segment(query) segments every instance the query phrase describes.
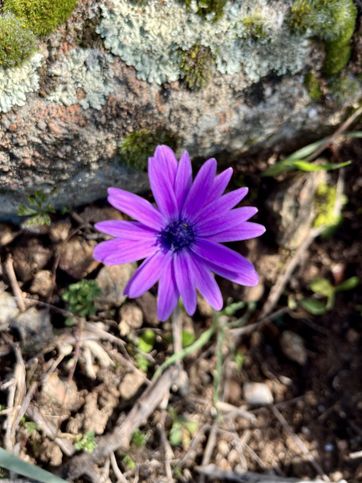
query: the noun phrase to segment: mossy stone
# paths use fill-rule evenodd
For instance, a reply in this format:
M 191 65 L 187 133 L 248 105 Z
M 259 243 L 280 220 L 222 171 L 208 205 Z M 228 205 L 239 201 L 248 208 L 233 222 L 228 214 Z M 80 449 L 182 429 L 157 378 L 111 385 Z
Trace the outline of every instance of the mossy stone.
M 196 6 L 198 14 L 205 17 L 208 16 L 214 21 L 219 20 L 223 15 L 224 11 L 224 7 L 227 1 L 228 0 L 196 0 Z M 185 3 L 188 8 L 190 8 L 192 4 L 192 0 L 185 0 Z
M 0 17 L 0 68 L 9 68 L 16 67 L 20 65 L 31 56 L 31 54 L 35 51 L 37 39 L 31 30 L 28 29 L 21 20 L 17 19 L 13 14 L 6 14 Z
M 181 52 L 181 57 L 180 68 L 183 80 L 187 87 L 191 90 L 199 90 L 207 85 L 212 73 L 215 62 L 215 58 L 209 47 L 205 47 L 195 43 L 189 50 Z
M 317 76 L 313 71 L 309 71 L 305 76 L 304 80 L 304 84 L 312 101 L 316 102 L 320 101 L 323 95 L 323 94 L 320 81 Z
M 148 157 L 152 156 L 157 145 L 165 144 L 169 146 L 173 149 L 177 149 L 177 139 L 175 135 L 169 131 L 161 128 L 158 128 L 154 130 L 144 128 L 135 131 L 125 136 L 120 145 L 120 154 L 122 162 L 129 166 L 139 170 L 147 170 Z
M 4 10 L 7 12 L 12 12 L 19 18 L 23 19 L 24 24 L 33 31 L 36 35 L 43 36 L 48 34 L 55 30 L 59 25 L 65 22 L 72 12 L 77 4 L 77 0 L 4 0 Z

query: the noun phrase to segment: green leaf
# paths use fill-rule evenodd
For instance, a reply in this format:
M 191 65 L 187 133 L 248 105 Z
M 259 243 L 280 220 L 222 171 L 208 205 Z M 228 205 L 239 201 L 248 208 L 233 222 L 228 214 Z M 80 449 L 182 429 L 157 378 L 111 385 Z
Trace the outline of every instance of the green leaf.
M 302 160 L 295 160 L 297 161 L 293 161 L 293 167 L 302 171 L 310 172 L 319 171 L 327 171 L 334 170 L 342 168 L 351 164 L 351 161 L 349 161 L 338 163 L 330 163 L 318 164 Z
M 302 299 L 300 303 L 303 308 L 308 312 L 313 315 L 321 315 L 325 314 L 327 310 L 326 307 L 325 303 L 319 300 L 311 298 L 306 298 L 308 299 Z
M 360 281 L 358 277 L 356 276 L 354 276 L 346 280 L 337 286 L 335 289 L 336 292 L 345 291 L 351 290 L 358 286 Z
M 179 446 L 182 442 L 182 426 L 180 422 L 174 422 L 170 430 L 169 439 L 170 444 L 173 446 Z
M 198 429 L 198 425 L 197 421 L 190 420 L 186 420 L 188 421 L 185 421 L 185 427 L 192 437 L 195 434 Z
M 42 483 L 67 483 L 66 481 L 44 470 L 39 467 L 24 461 L 17 456 L 1 448 L 0 449 L 0 467 L 4 468 L 10 471 L 24 476 Z
M 145 353 L 149 353 L 153 349 L 156 338 L 155 332 L 151 329 L 146 329 L 141 335 L 138 340 L 137 342 L 137 346 L 140 351 Z
M 293 161 L 306 158 L 307 157 L 312 155 L 319 147 L 325 143 L 326 139 L 327 138 L 324 138 L 320 140 L 305 146 L 302 148 L 294 152 L 282 161 Z
M 268 176 L 272 177 L 277 176 L 285 172 L 291 171 L 293 170 L 293 166 L 290 162 L 286 162 L 282 161 L 271 166 L 265 170 L 262 174 L 262 176 Z
M 195 334 L 190 331 L 183 330 L 182 333 L 182 347 L 184 348 L 190 346 L 195 340 Z
M 323 278 L 318 278 L 311 282 L 312 283 L 308 286 L 314 293 L 322 295 L 326 297 L 329 297 L 334 293 L 335 289 L 331 283 L 327 279 Z

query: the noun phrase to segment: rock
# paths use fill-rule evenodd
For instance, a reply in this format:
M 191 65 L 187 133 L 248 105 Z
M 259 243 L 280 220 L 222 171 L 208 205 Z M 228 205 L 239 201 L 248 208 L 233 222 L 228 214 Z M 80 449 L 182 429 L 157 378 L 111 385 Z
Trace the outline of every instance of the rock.
M 246 403 L 252 406 L 260 406 L 272 404 L 274 399 L 271 391 L 267 384 L 261 383 L 248 382 L 244 384 L 244 396 Z
M 19 279 L 26 282 L 32 279 L 36 272 L 45 267 L 52 255 L 52 253 L 50 249 L 42 245 L 38 238 L 30 238 L 21 245 L 16 246 L 13 252 L 14 268 Z
M 0 293 L 0 330 L 6 330 L 11 322 L 15 319 L 19 312 L 19 310 L 15 298 L 8 293 L 4 291 Z
M 119 329 L 122 336 L 128 335 L 132 330 L 132 329 L 136 329 L 141 327 L 143 323 L 143 313 L 141 309 L 137 304 L 133 303 L 125 303 L 120 310 L 120 318 Z
M 307 353 L 305 347 L 303 338 L 297 334 L 291 331 L 284 331 L 281 336 L 280 341 L 280 345 L 283 352 L 289 359 L 303 366 L 307 360 Z
M 1 96 L 0 147 L 0 202 L 2 216 L 14 214 L 20 201 L 35 190 L 45 190 L 54 207 L 84 204 L 106 195 L 107 186 L 118 186 L 131 190 L 142 191 L 146 186 L 145 174 L 125 155 L 120 163 L 119 144 L 133 145 L 128 135 L 142 129 L 154 132 L 170 132 L 181 150 L 187 148 L 193 156 L 207 157 L 220 152 L 233 153 L 233 159 L 259 145 L 268 148 L 281 143 L 301 140 L 305 145 L 311 136 L 332 128 L 343 119 L 345 108 L 358 100 L 360 89 L 357 76 L 353 75 L 357 54 L 351 61 L 346 75 L 352 87 L 348 89 L 320 93 L 328 98 L 328 103 L 316 103 L 304 85 L 304 73 L 313 72 L 317 86 L 323 71 L 324 42 L 312 42 L 316 34 L 311 27 L 292 32 L 289 21 L 290 3 L 279 0 L 247 2 L 240 0 L 226 2 L 224 15 L 216 23 L 211 19 L 204 19 L 192 9 L 187 9 L 185 3 L 174 0 L 138 3 L 137 8 L 132 3 L 107 0 L 99 5 L 89 1 L 79 3 L 67 26 L 40 40 L 38 53 L 13 72 L 0 73 Z M 96 46 L 79 47 L 79 39 L 86 36 L 90 18 L 95 24 L 95 30 L 99 35 Z M 259 39 L 250 25 L 251 14 L 255 11 L 265 22 Z M 207 56 L 206 68 L 195 61 L 195 45 Z M 349 17 L 351 35 L 354 28 L 356 13 L 352 10 L 335 18 Z M 337 32 L 348 30 L 344 24 L 335 23 Z M 209 80 L 198 86 L 199 79 Z M 141 155 L 147 160 L 148 150 Z M 322 90 L 327 88 L 322 78 Z
M 52 223 L 49 229 L 49 233 L 50 239 L 54 242 L 61 242 L 67 240 L 70 233 L 71 227 L 71 223 L 69 219 L 64 219 L 66 220 L 62 220 Z
M 55 410 L 62 409 L 66 412 L 73 411 L 79 408 L 83 402 L 82 398 L 81 398 L 74 380 L 69 380 L 67 379 L 63 380 L 59 378 L 58 374 L 55 372 L 49 375 L 43 382 L 40 397 L 41 403 L 48 407 L 52 407 Z M 63 416 L 67 416 L 64 413 Z
M 123 215 L 119 211 L 114 208 L 110 206 L 103 207 L 91 206 L 87 206 L 84 210 L 79 213 L 80 218 L 87 223 L 94 224 L 101 221 L 115 219 L 124 219 Z
M 31 293 L 37 294 L 45 298 L 51 293 L 54 287 L 54 283 L 53 276 L 52 272 L 47 270 L 41 270 L 35 274 L 31 285 L 29 289 Z
M 14 240 L 18 233 L 11 225 L 0 223 L 0 246 L 4 246 L 10 243 Z
M 124 289 L 130 278 L 134 270 L 134 266 L 131 264 L 121 264 L 123 265 L 104 266 L 100 271 L 96 279 L 98 285 L 101 290 L 101 295 L 96 300 L 97 304 L 101 306 L 109 305 L 120 306 L 125 301 L 126 297 L 123 293 Z
M 141 306 L 145 319 L 149 324 L 155 326 L 159 325 L 159 322 L 157 314 L 157 301 L 156 297 L 149 292 L 147 292 L 137 299 L 137 303 Z
M 35 354 L 43 349 L 47 345 L 48 345 L 53 338 L 53 329 L 50 320 L 50 316 L 48 310 L 38 310 L 33 307 L 20 314 L 11 322 L 11 328 L 16 329 L 20 336 L 22 349 L 24 353 L 31 354 Z
M 124 377 L 119 387 L 120 395 L 123 399 L 127 400 L 133 397 L 137 392 L 144 382 L 146 377 L 142 373 L 137 371 L 138 372 L 127 373 Z
M 68 242 L 63 242 L 59 247 L 59 268 L 60 268 L 74 278 L 78 280 L 82 279 L 94 270 L 99 264 L 93 257 L 93 250 L 96 244 L 96 242 L 92 240 L 87 240 L 79 236 L 71 238 Z

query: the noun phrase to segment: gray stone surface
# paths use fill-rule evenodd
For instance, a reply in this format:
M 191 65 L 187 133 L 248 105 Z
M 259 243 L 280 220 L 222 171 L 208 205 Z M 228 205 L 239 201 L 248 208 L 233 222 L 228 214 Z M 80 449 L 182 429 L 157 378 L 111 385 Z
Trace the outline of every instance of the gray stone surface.
M 188 149 L 192 156 L 208 157 L 225 151 L 235 156 L 259 148 L 268 148 L 297 139 L 300 144 L 338 124 L 343 114 L 343 109 L 332 104 L 317 104 L 312 102 L 303 84 L 304 74 L 309 68 L 320 69 L 323 61 L 323 48 L 306 37 L 297 37 L 288 32 L 285 20 L 291 2 L 257 0 L 256 5 L 265 17 L 267 38 L 258 42 L 246 37 L 238 19 L 245 9 L 255 4 L 250 0 L 231 2 L 222 21 L 205 23 L 196 13 L 183 11 L 175 0 L 150 0 L 145 7 L 136 7 L 125 0 L 82 1 L 68 22 L 41 44 L 32 69 L 25 67 L 36 76 L 31 83 L 33 91 L 21 95 L 21 100 L 7 97 L 0 114 L 0 219 L 16 214 L 18 204 L 37 189 L 49 193 L 49 201 L 57 207 L 79 205 L 105 196 L 107 186 L 114 185 L 141 192 L 148 187 L 145 174 L 122 164 L 119 155 L 119 145 L 128 134 L 141 128 L 167 129 L 175 134 L 179 141 L 179 150 Z M 195 40 L 193 28 L 199 31 L 202 45 L 209 45 L 217 58 L 209 84 L 197 92 L 187 90 L 177 66 L 179 50 L 190 48 Z M 162 30 L 175 13 L 179 16 L 178 22 L 185 30 L 184 40 L 175 42 L 178 50 L 173 51 L 173 42 L 169 32 L 173 24 Z M 127 45 L 119 30 L 123 22 L 127 22 L 127 33 L 136 15 L 144 20 L 141 26 L 134 22 L 134 42 L 144 50 L 140 54 L 133 44 Z M 160 45 L 153 40 L 156 31 L 163 39 L 168 58 L 160 65 Z M 146 15 L 143 8 L 157 8 L 158 16 Z M 13 83 L 22 78 L 23 71 L 11 72 Z M 43 59 L 39 68 L 39 54 Z M 89 25 L 94 25 L 90 36 Z M 3 94 L 0 85 L 0 102 Z

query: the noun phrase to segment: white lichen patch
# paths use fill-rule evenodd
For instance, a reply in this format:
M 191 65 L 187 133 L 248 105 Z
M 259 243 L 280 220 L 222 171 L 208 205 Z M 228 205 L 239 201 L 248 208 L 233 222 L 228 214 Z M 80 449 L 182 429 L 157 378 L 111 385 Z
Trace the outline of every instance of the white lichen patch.
M 38 90 L 39 86 L 39 76 L 37 71 L 41 64 L 43 57 L 41 53 L 37 53 L 30 58 L 30 59 L 20 66 L 6 69 L 0 69 L 0 112 L 7 113 L 15 106 L 24 106 L 26 102 L 27 96 L 30 93 Z
M 217 21 L 205 19 L 185 7 L 183 3 L 176 0 L 149 0 L 143 4 L 134 3 L 127 0 L 101 0 L 101 21 L 96 31 L 103 37 L 106 48 L 119 57 L 127 64 L 135 67 L 138 78 L 153 83 L 161 84 L 165 82 L 175 81 L 181 78 L 180 61 L 181 52 L 190 49 L 195 43 L 210 48 L 216 59 L 216 67 L 220 73 L 229 74 L 244 72 L 251 83 L 271 72 L 278 74 L 295 73 L 306 64 L 309 52 L 309 42 L 300 36 L 292 36 L 285 21 L 291 1 L 273 0 L 231 0 L 226 4 L 223 17 Z M 262 24 L 263 35 L 255 36 L 249 22 L 253 17 L 257 19 L 258 25 Z
M 114 74 L 112 68 L 112 64 L 114 60 L 112 56 L 97 49 L 89 49 L 75 48 L 68 53 L 61 59 L 51 66 L 49 74 L 58 77 L 59 82 L 56 88 L 48 97 L 49 101 L 66 105 L 79 104 L 85 109 L 90 107 L 96 109 L 101 109 L 105 103 L 108 95 L 114 90 L 115 84 Z

